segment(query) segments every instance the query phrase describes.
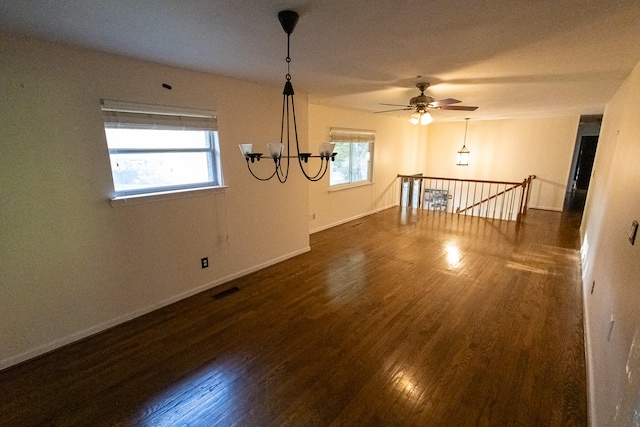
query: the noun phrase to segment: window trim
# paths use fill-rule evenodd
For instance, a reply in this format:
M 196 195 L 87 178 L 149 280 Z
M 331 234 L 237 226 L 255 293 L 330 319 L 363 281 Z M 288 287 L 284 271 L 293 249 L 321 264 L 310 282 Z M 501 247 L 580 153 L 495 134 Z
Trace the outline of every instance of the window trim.
M 330 127 L 330 143 L 345 143 L 349 144 L 356 143 L 369 143 L 369 156 L 370 156 L 367 175 L 367 179 L 355 182 L 351 181 L 352 177 L 353 159 L 352 151 L 350 148 L 349 169 L 349 182 L 336 184 L 329 184 L 329 191 L 337 191 L 345 189 L 369 185 L 374 184 L 374 162 L 375 140 L 376 132 L 371 130 L 344 128 Z
M 107 139 L 105 134 L 110 158 L 115 154 L 150 153 L 156 154 L 171 153 L 205 153 L 207 157 L 209 181 L 203 182 L 130 190 L 117 191 L 113 179 L 113 168 L 111 164 L 113 191 L 112 204 L 121 204 L 122 200 L 133 199 L 138 200 L 142 197 L 152 197 L 156 199 L 162 194 L 170 195 L 206 189 L 226 188 L 223 181 L 218 136 L 217 117 L 214 111 L 136 103 L 102 99 L 101 104 L 104 129 L 111 128 L 173 130 L 195 130 L 209 132 L 209 143 L 207 147 L 201 148 L 189 148 L 181 149 L 177 148 L 159 149 L 133 148 L 129 149 L 115 148 L 109 148 Z
M 332 186 L 329 187 L 328 192 L 334 192 L 353 188 L 369 186 L 373 185 L 376 183 L 373 181 L 358 181 L 360 182 L 352 183 L 348 183 L 336 184 Z
M 221 192 L 226 190 L 227 186 L 211 186 L 185 189 L 142 194 L 125 196 L 117 196 L 110 199 L 111 206 L 115 208 L 146 203 L 195 197 L 208 195 L 208 194 Z

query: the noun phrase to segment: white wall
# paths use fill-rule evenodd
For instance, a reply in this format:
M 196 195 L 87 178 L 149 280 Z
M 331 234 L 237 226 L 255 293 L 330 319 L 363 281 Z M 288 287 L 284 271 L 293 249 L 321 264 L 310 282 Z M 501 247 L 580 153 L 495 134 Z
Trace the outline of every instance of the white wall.
M 582 226 L 583 288 L 585 305 L 591 421 L 593 426 L 640 426 L 640 235 L 633 247 L 628 239 L 632 220 L 640 221 L 640 103 L 640 64 L 638 64 L 605 110 Z
M 6 367 L 258 268 L 308 250 L 308 184 L 294 168 L 287 184 L 258 182 L 250 176 L 236 144 L 247 142 L 263 145 L 280 137 L 281 87 L 264 87 L 236 80 L 48 43 L 0 33 L 0 368 Z M 212 110 L 218 113 L 220 145 L 226 190 L 188 198 L 114 208 L 109 203 L 113 188 L 100 107 L 101 98 Z M 299 128 L 307 129 L 307 97 L 296 95 Z M 261 100 L 249 125 L 246 121 L 247 99 Z M 209 257 L 210 268 L 201 270 L 201 257 Z M 172 91 L 162 88 L 163 82 L 173 86 Z M 300 137 L 306 145 L 306 133 Z
M 309 185 L 309 227 L 312 233 L 399 203 L 399 185 L 396 174 L 422 173 L 429 176 L 521 182 L 529 175 L 536 175 L 537 179 L 533 181 L 529 207 L 562 211 L 579 122 L 579 116 L 568 117 L 469 121 L 466 146 L 471 150 L 471 161 L 468 167 L 455 166 L 456 155 L 464 139 L 464 122 L 435 122 L 427 126 L 416 126 L 409 124 L 406 115 L 379 115 L 351 111 L 310 104 L 309 138 L 311 147 L 328 140 L 330 127 L 344 127 L 376 130 L 375 165 L 375 185 L 330 192 L 328 179 Z
M 313 147 L 327 138 L 330 126 L 377 130 L 375 186 L 328 193 L 328 179 L 309 185 L 294 168 L 287 184 L 257 182 L 249 176 L 236 144 L 247 142 L 262 144 L 278 138 L 282 90 L 220 77 L 7 35 L 0 35 L 0 338 L 0 369 L 83 337 L 173 301 L 308 249 L 308 230 L 321 229 L 398 203 L 397 172 L 521 181 L 527 173 L 539 175 L 533 206 L 561 209 L 579 117 L 499 121 L 470 121 L 467 143 L 473 157 L 469 168 L 456 168 L 453 164 L 464 134 L 464 123 L 434 123 L 426 128 L 407 125 L 405 117 L 386 117 L 309 105 L 304 95 L 296 94 L 299 127 L 310 131 L 300 135 L 303 143 Z M 634 407 L 640 410 L 640 236 L 634 247 L 626 239 L 632 219 L 640 220 L 639 116 L 640 74 L 638 66 L 606 110 L 583 226 L 583 265 L 591 407 L 594 426 L 611 425 L 619 408 L 618 425 L 628 425 Z M 217 110 L 226 190 L 197 197 L 115 208 L 108 203 L 113 190 L 100 110 L 100 98 Z M 249 126 L 244 122 L 247 98 L 260 98 L 262 107 Z M 200 258 L 208 255 L 211 268 L 200 269 Z M 612 313 L 616 323 L 609 337 L 609 319 Z M 172 91 L 161 88 L 162 82 L 174 86 Z M 589 292 L 593 279 L 597 282 L 593 296 Z M 309 222 L 309 213 L 316 213 L 316 220 Z
M 427 168 L 424 173 L 431 176 L 503 181 L 521 182 L 529 175 L 536 175 L 537 179 L 533 181 L 529 207 L 535 208 L 562 211 L 579 121 L 579 116 L 500 120 L 469 120 L 467 132 L 466 145 L 471 153 L 469 167 L 455 166 L 457 152 L 463 146 L 465 130 L 464 120 L 457 122 L 435 122 L 429 125 L 429 144 L 427 154 Z
M 309 184 L 309 230 L 314 232 L 399 204 L 399 186 L 397 175 L 423 172 L 427 147 L 426 128 L 408 123 L 408 116 L 379 115 L 352 111 L 310 104 L 309 109 L 309 139 L 311 148 L 322 142 L 328 142 L 330 127 L 336 127 L 373 130 L 377 132 L 374 150 L 374 184 L 330 192 L 328 174 L 322 181 Z

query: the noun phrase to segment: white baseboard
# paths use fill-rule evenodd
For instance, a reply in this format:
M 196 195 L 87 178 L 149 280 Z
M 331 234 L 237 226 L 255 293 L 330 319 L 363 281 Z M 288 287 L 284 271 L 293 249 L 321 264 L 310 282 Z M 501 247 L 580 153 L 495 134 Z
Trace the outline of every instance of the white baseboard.
M 533 209 L 542 210 L 559 212 L 563 212 L 563 210 L 560 206 L 560 208 L 556 207 L 538 206 L 531 206 L 531 205 L 527 208 L 529 209 Z
M 370 211 L 337 221 L 329 224 L 312 229 L 309 232 L 309 234 L 313 234 L 318 232 L 332 228 L 357 219 L 365 217 L 393 207 L 398 205 L 389 205 L 389 206 L 373 209 L 375 210 Z
M 584 333 L 585 359 L 586 364 L 587 396 L 587 407 L 588 425 L 593 427 L 595 419 L 595 397 L 593 387 L 594 381 L 593 362 L 591 359 L 591 343 L 590 320 L 588 301 L 587 302 L 588 296 L 585 290 L 589 288 L 582 280 L 583 311 Z
M 143 308 L 96 325 L 89 328 L 52 341 L 48 343 L 26 351 L 20 354 L 1 360 L 0 361 L 0 370 L 1 370 L 44 354 L 64 346 L 104 331 L 108 329 L 166 306 L 199 293 L 221 285 L 230 281 L 310 251 L 310 246 L 307 247 L 232 274 L 189 290 Z

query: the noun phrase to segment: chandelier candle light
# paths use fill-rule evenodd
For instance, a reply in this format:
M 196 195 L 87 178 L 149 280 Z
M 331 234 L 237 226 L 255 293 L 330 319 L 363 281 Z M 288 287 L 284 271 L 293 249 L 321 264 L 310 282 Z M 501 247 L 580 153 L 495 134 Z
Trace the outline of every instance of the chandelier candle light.
M 263 153 L 252 153 L 252 144 L 240 144 L 240 149 L 245 158 L 249 170 L 253 177 L 262 181 L 266 181 L 276 176 L 282 184 L 287 181 L 289 170 L 289 159 L 297 158 L 301 171 L 309 181 L 319 181 L 326 173 L 329 167 L 329 161 L 335 161 L 334 144 L 328 143 L 322 143 L 319 147 L 319 156 L 300 152 L 295 113 L 294 98 L 294 90 L 291 82 L 290 67 L 290 36 L 299 20 L 299 15 L 295 11 L 286 10 L 278 13 L 278 18 L 284 31 L 287 35 L 287 69 L 286 80 L 283 92 L 283 101 L 280 143 L 268 143 L 267 147 L 275 165 L 273 172 L 267 177 L 261 177 L 255 174 L 251 165 L 261 160 Z M 308 163 L 310 158 L 320 158 L 320 165 L 316 173 L 309 174 L 303 165 Z M 292 135 L 295 140 L 295 155 L 291 155 L 291 143 Z

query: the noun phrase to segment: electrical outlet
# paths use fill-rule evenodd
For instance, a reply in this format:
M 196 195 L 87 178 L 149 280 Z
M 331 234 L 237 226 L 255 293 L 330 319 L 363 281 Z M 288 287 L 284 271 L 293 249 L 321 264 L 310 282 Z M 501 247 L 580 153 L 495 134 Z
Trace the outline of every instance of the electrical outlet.
M 206 257 L 201 259 L 201 263 L 202 269 L 207 268 L 208 268 L 209 264 L 208 261 L 208 257 Z

